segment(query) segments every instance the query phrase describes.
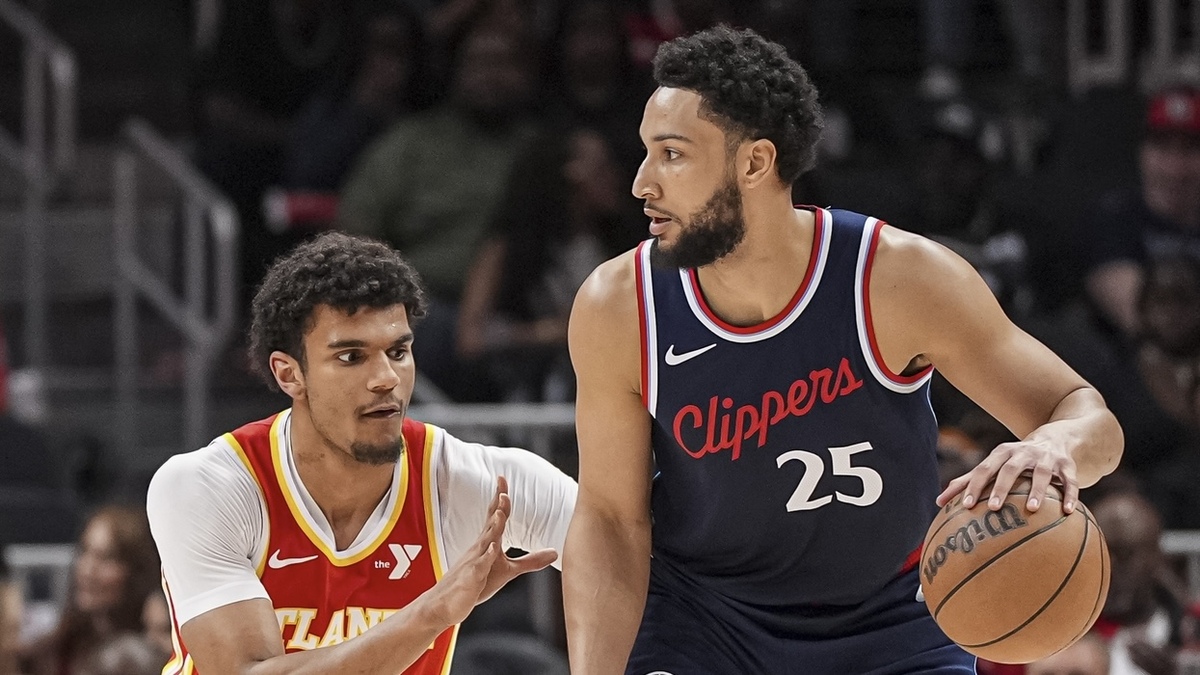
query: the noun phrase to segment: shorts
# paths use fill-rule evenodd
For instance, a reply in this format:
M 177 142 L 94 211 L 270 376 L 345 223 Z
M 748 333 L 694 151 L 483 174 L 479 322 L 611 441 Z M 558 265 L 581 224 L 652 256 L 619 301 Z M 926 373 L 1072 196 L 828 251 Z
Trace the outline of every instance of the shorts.
M 857 607 L 852 613 L 859 624 L 837 629 L 835 634 L 816 637 L 783 633 L 748 617 L 727 602 L 698 592 L 680 592 L 677 583 L 657 583 L 653 573 L 643 619 L 625 675 L 895 675 L 922 673 L 945 675 L 974 675 L 976 659 L 949 640 L 933 620 L 923 602 L 916 599 L 917 575 L 915 570 L 898 577 L 869 602 L 869 612 Z

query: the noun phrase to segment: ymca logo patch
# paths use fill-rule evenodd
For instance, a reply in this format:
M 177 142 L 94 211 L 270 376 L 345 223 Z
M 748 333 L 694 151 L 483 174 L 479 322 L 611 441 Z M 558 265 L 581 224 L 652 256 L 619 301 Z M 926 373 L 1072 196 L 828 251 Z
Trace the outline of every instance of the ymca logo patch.
M 391 566 L 391 571 L 388 578 L 392 580 L 403 578 L 407 574 L 412 562 L 416 559 L 423 549 L 422 545 L 409 545 L 389 544 L 389 547 L 395 559 L 395 563 Z

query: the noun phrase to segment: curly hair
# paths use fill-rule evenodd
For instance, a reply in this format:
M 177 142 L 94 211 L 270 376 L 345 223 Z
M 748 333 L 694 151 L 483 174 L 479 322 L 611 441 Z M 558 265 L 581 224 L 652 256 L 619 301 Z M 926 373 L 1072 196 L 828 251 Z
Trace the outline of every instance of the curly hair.
M 777 153 L 776 169 L 781 179 L 789 185 L 815 165 L 817 144 L 823 127 L 823 116 L 816 89 L 803 68 L 789 57 L 782 46 L 767 40 L 752 30 L 736 30 L 720 25 L 691 35 L 666 42 L 659 47 L 653 62 L 654 78 L 659 86 L 689 90 L 701 95 L 701 115 L 721 128 L 733 148 L 746 139 L 768 139 L 775 145 Z
M 281 351 L 295 358 L 304 366 L 304 337 L 311 328 L 316 307 L 326 305 L 352 314 L 361 308 L 381 308 L 404 304 L 411 326 L 426 313 L 427 299 L 417 271 L 397 252 L 382 242 L 338 232 L 328 232 L 298 246 L 272 264 L 252 302 L 252 319 L 249 334 L 249 354 L 253 369 L 274 391 L 278 388 L 269 366 L 271 352 Z

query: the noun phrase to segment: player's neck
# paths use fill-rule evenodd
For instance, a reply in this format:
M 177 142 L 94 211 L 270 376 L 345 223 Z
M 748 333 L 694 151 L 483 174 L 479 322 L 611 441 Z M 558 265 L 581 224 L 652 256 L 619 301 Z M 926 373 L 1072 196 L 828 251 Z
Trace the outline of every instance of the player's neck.
M 796 211 L 787 200 L 772 200 L 766 204 L 745 204 L 746 236 L 735 251 L 719 261 L 699 270 L 700 284 L 709 305 L 721 318 L 735 325 L 753 325 L 774 317 L 789 304 L 803 280 L 813 251 L 814 215 L 811 211 Z
M 343 450 L 331 446 L 313 427 L 306 410 L 297 405 L 292 416 L 290 433 L 292 461 L 302 483 L 331 526 L 339 550 L 346 548 L 356 539 L 363 526 L 391 488 L 395 464 L 371 465 L 357 461 Z

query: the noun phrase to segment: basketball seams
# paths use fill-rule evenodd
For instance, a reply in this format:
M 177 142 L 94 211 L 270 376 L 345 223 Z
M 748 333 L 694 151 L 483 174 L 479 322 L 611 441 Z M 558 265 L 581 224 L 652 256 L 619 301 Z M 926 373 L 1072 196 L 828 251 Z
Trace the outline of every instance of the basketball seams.
M 1046 609 L 1050 607 L 1070 582 L 1084 555 L 1089 537 L 1090 526 L 1085 523 L 1084 535 L 1074 561 L 1071 567 L 1056 590 L 1049 597 L 1042 606 L 1023 622 L 1008 632 L 992 640 L 980 644 L 960 645 L 966 648 L 981 648 L 996 644 L 1018 633 L 1039 617 Z M 1054 527 L 1066 520 L 1065 516 L 1054 524 Z M 991 561 L 979 569 L 984 569 Z M 1048 527 L 1044 530 L 1054 529 L 1052 527 Z M 1038 532 L 1034 537 L 1042 533 Z
M 1089 619 L 1080 632 L 1076 634 L 1069 644 L 1062 647 L 1064 649 L 1079 640 L 1090 630 L 1103 606 L 1106 593 L 1104 580 L 1108 577 L 1107 564 L 1107 556 L 1106 545 L 1102 533 L 1091 518 L 1086 513 L 1087 528 L 1096 527 L 1099 538 L 1099 542 L 1101 549 L 1101 571 L 1099 588 L 1097 590 L 1097 597 L 1092 610 L 1089 614 Z
M 948 591 L 936 608 L 931 613 L 936 620 L 942 608 L 953 596 L 959 590 L 989 566 L 1012 551 L 1029 541 L 1044 533 L 1053 529 L 1067 520 L 1067 516 L 1063 515 L 1056 520 L 1043 526 L 998 552 L 967 575 L 954 587 Z

